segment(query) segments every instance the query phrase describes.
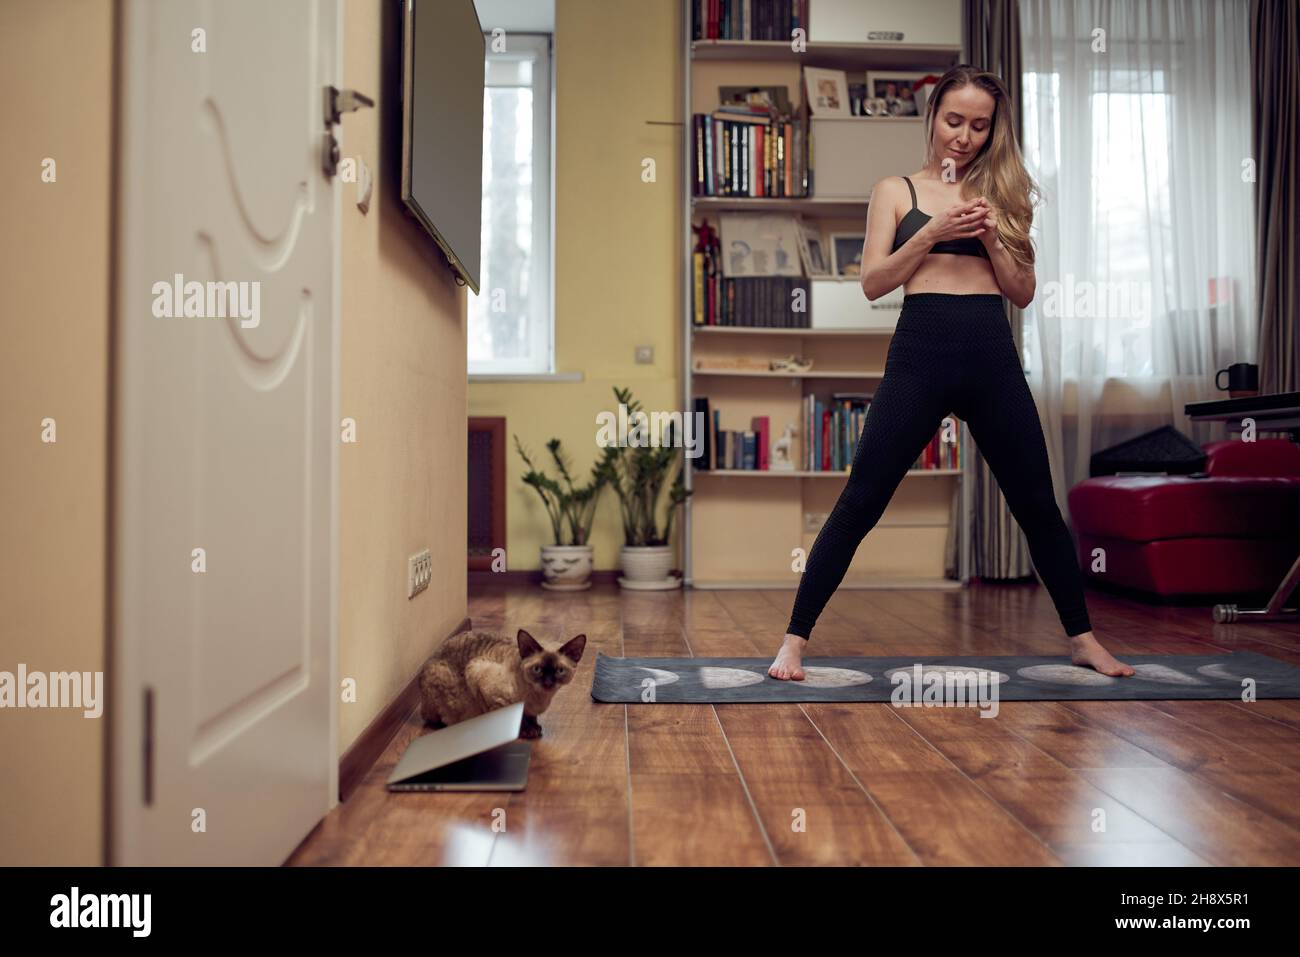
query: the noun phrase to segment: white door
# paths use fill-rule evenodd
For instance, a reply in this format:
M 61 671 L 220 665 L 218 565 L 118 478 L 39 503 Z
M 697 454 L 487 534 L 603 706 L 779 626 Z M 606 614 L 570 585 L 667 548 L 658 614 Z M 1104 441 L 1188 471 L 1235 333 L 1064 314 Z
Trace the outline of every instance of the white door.
M 339 83 L 339 7 L 336 0 L 127 0 L 124 5 L 118 187 L 112 561 L 110 864 L 279 864 L 331 806 L 337 789 L 334 653 L 336 569 L 338 190 L 321 169 L 322 89 Z M 246 293 L 237 310 L 217 301 L 220 291 Z M 167 303 L 161 284 L 182 288 L 181 302 Z

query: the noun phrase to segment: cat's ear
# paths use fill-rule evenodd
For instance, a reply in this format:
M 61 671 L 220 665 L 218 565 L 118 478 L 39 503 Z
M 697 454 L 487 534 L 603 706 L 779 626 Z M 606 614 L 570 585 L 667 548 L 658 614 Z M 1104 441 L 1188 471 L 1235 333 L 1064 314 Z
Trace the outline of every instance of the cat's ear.
M 586 634 L 581 634 L 571 639 L 558 649 L 558 653 L 562 654 L 576 664 L 580 661 L 582 655 L 585 647 L 586 639 Z
M 517 641 L 521 659 L 536 654 L 541 653 L 544 649 L 528 632 L 521 628 L 517 634 Z

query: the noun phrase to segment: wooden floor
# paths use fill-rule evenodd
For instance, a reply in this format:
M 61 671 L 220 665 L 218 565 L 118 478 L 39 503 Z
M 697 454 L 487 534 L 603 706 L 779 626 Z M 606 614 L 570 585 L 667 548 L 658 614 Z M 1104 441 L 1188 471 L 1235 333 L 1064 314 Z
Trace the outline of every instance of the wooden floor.
M 475 629 L 529 630 L 548 642 L 586 632 L 589 641 L 577 676 L 542 718 L 544 737 L 535 743 L 528 791 L 515 794 L 387 793 L 382 784 L 409 739 L 425 731 L 414 714 L 356 793 L 328 816 L 289 861 L 293 864 L 528 865 L 1300 865 L 1300 701 L 1002 702 L 993 720 L 970 708 L 899 709 L 885 703 L 603 705 L 589 697 L 596 655 L 771 657 L 784 631 L 793 591 L 621 592 L 615 585 L 562 595 L 527 586 L 496 586 L 471 596 L 469 611 Z M 807 655 L 1063 654 L 1065 640 L 1046 591 L 1036 585 L 974 585 L 962 591 L 839 591 L 819 620 Z M 1089 590 L 1094 633 L 1117 654 L 1250 650 L 1300 664 L 1300 624 L 1214 625 L 1207 608 L 1160 607 Z M 807 828 L 794 826 L 800 808 Z

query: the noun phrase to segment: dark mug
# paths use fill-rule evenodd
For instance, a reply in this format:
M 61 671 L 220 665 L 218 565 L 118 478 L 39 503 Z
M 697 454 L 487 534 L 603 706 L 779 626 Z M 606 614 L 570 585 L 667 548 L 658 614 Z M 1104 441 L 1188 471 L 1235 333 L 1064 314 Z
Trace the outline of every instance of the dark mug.
M 1233 397 L 1239 393 L 1248 394 L 1256 394 L 1258 387 L 1258 366 L 1248 363 L 1235 363 L 1216 373 L 1216 388 L 1222 391 L 1226 388 Z M 1224 373 L 1228 375 L 1228 383 L 1226 387 L 1219 382 Z

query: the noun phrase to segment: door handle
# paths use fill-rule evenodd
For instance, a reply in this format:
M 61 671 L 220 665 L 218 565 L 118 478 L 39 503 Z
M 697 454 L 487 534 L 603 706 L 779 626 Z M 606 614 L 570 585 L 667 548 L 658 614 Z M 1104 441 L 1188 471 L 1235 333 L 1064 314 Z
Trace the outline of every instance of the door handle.
M 322 135 L 322 170 L 326 176 L 332 178 L 337 172 L 339 157 L 339 148 L 338 143 L 332 128 L 340 122 L 343 113 L 352 112 L 364 107 L 374 107 L 373 99 L 354 90 L 346 89 L 340 90 L 332 85 L 326 85 L 323 90 L 324 131 Z

